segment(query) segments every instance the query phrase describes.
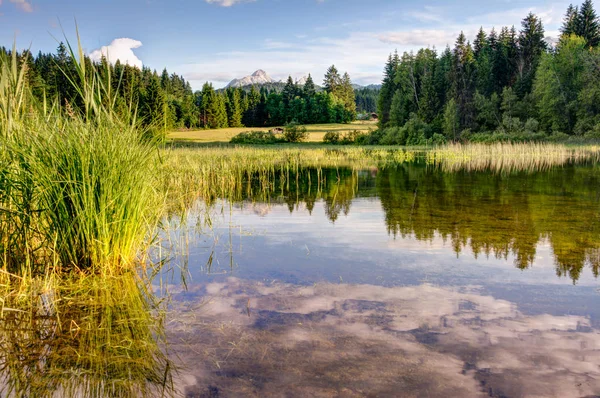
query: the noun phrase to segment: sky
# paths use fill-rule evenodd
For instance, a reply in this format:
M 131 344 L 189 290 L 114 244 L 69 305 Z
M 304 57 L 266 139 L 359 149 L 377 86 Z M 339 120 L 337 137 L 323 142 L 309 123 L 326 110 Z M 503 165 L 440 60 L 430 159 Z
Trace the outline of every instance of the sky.
M 0 45 L 11 47 L 15 41 L 19 49 L 29 48 L 33 51 L 54 52 L 60 40 L 76 41 L 75 27 L 78 26 L 83 48 L 94 59 L 106 53 L 112 62 L 118 59 L 133 65 L 143 65 L 159 71 L 166 67 L 170 72 L 182 75 L 198 90 L 206 80 L 212 82 L 217 88 L 225 86 L 228 82 L 262 69 L 277 80 L 285 80 L 289 74 L 297 80 L 310 73 L 319 84 L 328 66 L 335 64 L 338 69 L 349 73 L 354 83 L 363 85 L 380 83 L 387 56 L 396 49 L 400 52 L 417 50 L 423 47 L 434 47 L 440 51 L 453 43 L 461 30 L 472 40 L 481 26 L 487 30 L 514 25 L 519 29 L 521 20 L 531 11 L 542 17 L 547 37 L 556 37 L 569 3 L 578 0 L 464 0 L 460 1 L 348 0 L 0 0 Z

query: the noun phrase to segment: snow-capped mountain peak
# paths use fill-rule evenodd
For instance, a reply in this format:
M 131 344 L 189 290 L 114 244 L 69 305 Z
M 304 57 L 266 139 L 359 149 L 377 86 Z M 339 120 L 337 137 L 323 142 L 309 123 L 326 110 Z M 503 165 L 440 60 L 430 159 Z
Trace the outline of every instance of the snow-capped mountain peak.
M 225 87 L 242 87 L 250 85 L 257 85 L 269 83 L 273 83 L 275 82 L 263 69 L 259 69 L 251 75 L 238 79 L 234 79 Z

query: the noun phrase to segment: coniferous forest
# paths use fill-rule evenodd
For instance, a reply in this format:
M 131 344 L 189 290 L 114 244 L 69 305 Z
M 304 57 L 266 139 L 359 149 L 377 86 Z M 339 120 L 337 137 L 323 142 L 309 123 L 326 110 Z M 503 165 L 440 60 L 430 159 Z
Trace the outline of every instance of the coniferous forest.
M 522 20 L 520 28 L 505 27 L 487 32 L 481 29 L 472 43 L 461 32 L 452 48 L 448 47 L 440 54 L 434 49 L 426 48 L 414 53 L 390 54 L 385 67 L 383 83 L 378 101 L 380 121 L 379 142 L 390 144 L 422 144 L 428 139 L 435 141 L 456 140 L 486 141 L 510 139 L 531 140 L 577 136 L 600 138 L 600 24 L 591 0 L 587 0 L 580 6 L 570 6 L 565 15 L 560 38 L 555 42 L 546 39 L 543 22 L 539 17 L 531 13 Z
M 145 124 L 166 131 L 178 128 L 259 127 L 283 125 L 292 122 L 305 124 L 314 123 L 348 123 L 356 118 L 356 107 L 354 91 L 349 75 L 345 72 L 342 76 L 333 65 L 329 68 L 323 82 L 323 89 L 317 87 L 309 74 L 304 86 L 298 86 L 290 76 L 283 89 L 265 87 L 237 88 L 228 88 L 224 90 L 215 90 L 210 83 L 206 83 L 201 90 L 194 92 L 189 83 L 180 75 L 170 74 L 165 68 L 161 74 L 146 67 L 140 69 L 117 61 L 112 68 L 100 68 L 105 71 L 110 70 L 110 76 L 103 76 L 115 92 L 118 112 L 125 117 L 135 116 Z M 78 77 L 68 48 L 61 42 L 55 54 L 38 53 L 35 57 L 28 50 L 18 54 L 19 63 L 27 63 L 27 84 L 41 104 L 44 100 L 59 104 L 68 111 L 82 107 L 80 96 L 71 80 L 76 84 Z M 0 46 L 0 52 L 10 57 L 13 51 Z M 130 108 L 130 104 L 138 105 L 135 110 Z M 86 57 L 85 62 L 91 64 L 91 60 Z M 99 64 L 108 62 L 104 58 Z

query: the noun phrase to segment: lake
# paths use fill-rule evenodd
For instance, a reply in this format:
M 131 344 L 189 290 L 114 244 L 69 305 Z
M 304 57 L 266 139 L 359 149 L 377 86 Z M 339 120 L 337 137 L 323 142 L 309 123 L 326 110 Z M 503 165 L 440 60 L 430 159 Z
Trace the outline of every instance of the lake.
M 189 397 L 268 396 L 403 396 L 582 397 L 600 395 L 600 205 L 600 169 L 598 164 L 571 164 L 520 171 L 508 170 L 450 171 L 419 160 L 383 168 L 308 168 L 261 185 L 259 178 L 246 178 L 242 196 L 236 200 L 217 198 L 209 204 L 198 201 L 182 222 L 172 221 L 170 237 L 181 255 L 170 265 L 185 268 L 185 287 L 176 272 L 169 273 L 171 301 L 167 327 L 170 351 L 182 367 L 176 384 Z

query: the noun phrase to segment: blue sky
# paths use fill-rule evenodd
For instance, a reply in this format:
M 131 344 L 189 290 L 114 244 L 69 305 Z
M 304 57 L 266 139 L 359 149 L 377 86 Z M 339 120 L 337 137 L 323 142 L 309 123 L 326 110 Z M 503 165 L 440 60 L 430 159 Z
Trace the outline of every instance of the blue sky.
M 74 40 L 74 19 L 78 23 L 83 45 L 88 54 L 96 56 L 107 50 L 110 58 L 158 69 L 166 68 L 186 77 L 197 90 L 206 81 L 210 81 L 220 88 L 232 79 L 250 74 L 257 69 L 264 69 L 275 79 L 284 79 L 289 75 L 298 78 L 311 73 L 319 83 L 328 65 L 335 64 L 340 70 L 349 72 L 355 83 L 364 84 L 379 83 L 387 55 L 395 49 L 402 52 L 429 46 L 441 49 L 452 43 L 462 29 L 472 39 L 480 26 L 489 29 L 513 24 L 518 27 L 522 18 L 531 10 L 543 18 L 547 36 L 555 37 L 568 4 L 572 1 L 465 0 L 461 1 L 344 0 L 50 0 L 0 0 L 0 45 L 11 46 L 16 37 L 18 47 L 47 52 L 54 51 L 63 35 L 60 24 L 64 27 L 67 37 Z

